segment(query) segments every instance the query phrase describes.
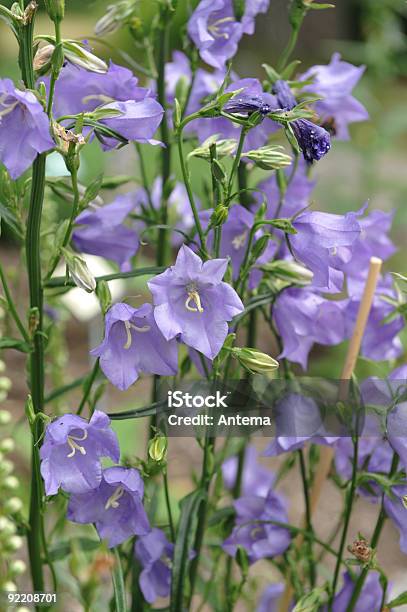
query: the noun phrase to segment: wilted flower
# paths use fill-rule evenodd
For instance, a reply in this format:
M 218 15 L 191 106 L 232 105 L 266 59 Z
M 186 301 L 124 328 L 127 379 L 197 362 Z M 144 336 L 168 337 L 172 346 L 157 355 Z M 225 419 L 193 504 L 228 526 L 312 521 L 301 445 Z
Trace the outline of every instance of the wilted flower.
M 139 581 L 140 587 L 144 597 L 148 603 L 152 604 L 159 597 L 168 597 L 171 585 L 171 567 L 174 549 L 174 545 L 169 542 L 163 531 L 157 528 L 153 528 L 148 534 L 138 538 L 135 545 L 135 555 L 140 562 L 143 568 L 140 574 Z
M 352 91 L 360 79 L 365 69 L 364 66 L 357 67 L 341 60 L 340 54 L 336 53 L 332 57 L 330 64 L 313 66 L 299 78 L 304 81 L 313 78 L 313 83 L 305 86 L 303 90 L 314 93 L 323 98 L 313 104 L 323 123 L 339 139 L 349 139 L 348 125 L 354 122 L 367 120 L 369 116 L 364 106 L 352 96 Z
M 15 88 L 13 82 L 9 79 L 0 79 L 0 160 L 6 167 L 12 179 L 16 179 L 24 173 L 31 165 L 39 153 L 43 153 L 51 149 L 55 146 L 50 134 L 48 118 L 42 106 L 34 94 L 29 91 L 21 91 Z
M 290 533 L 287 529 L 271 524 L 275 521 L 286 523 L 288 519 L 285 505 L 282 496 L 270 490 L 266 497 L 245 496 L 238 499 L 233 503 L 236 513 L 236 521 L 232 533 L 224 542 L 222 547 L 230 556 L 235 556 L 238 547 L 243 547 L 248 554 L 249 562 L 253 563 L 265 557 L 272 557 L 282 554 L 288 547 L 291 541 Z
M 370 562 L 372 560 L 374 553 L 373 549 L 370 547 L 365 539 L 358 539 L 353 542 L 348 548 L 349 552 L 354 555 L 357 560 L 365 564 Z
M 234 56 L 237 50 L 239 41 L 244 33 L 253 34 L 254 30 L 254 19 L 258 13 L 267 11 L 269 4 L 269 0 L 246 0 L 244 13 L 240 21 L 236 19 L 233 6 L 233 0 L 201 0 L 191 17 L 188 24 L 188 33 L 197 47 L 203 60 L 210 65 L 216 68 L 223 68 L 227 60 Z
M 100 484 L 102 476 L 101 457 L 109 457 L 114 461 L 118 461 L 120 457 L 120 452 L 116 434 L 111 430 L 110 421 L 106 414 L 96 410 L 92 416 L 89 422 L 77 415 L 67 414 L 51 422 L 46 428 L 44 441 L 40 449 L 41 467 L 41 473 L 45 483 L 45 490 L 47 495 L 57 494 L 59 487 L 70 493 L 83 493 L 95 488 Z
M 73 494 L 70 499 L 66 518 L 74 522 L 83 524 L 94 523 L 101 539 L 107 540 L 108 546 L 111 548 L 118 545 L 134 535 L 144 535 L 150 531 L 150 525 L 142 501 L 144 493 L 144 484 L 139 472 L 135 469 L 115 466 L 103 470 L 102 479 L 98 488 L 83 494 Z
M 111 204 L 83 211 L 75 220 L 76 227 L 73 236 L 74 243 L 79 250 L 85 253 L 102 256 L 117 262 L 123 272 L 130 268 L 130 260 L 137 252 L 139 245 L 138 235 L 134 229 L 123 224 L 135 205 L 131 194 L 119 195 Z
M 245 448 L 243 467 L 241 488 L 243 497 L 251 496 L 266 497 L 275 480 L 275 476 L 273 472 L 262 465 L 257 460 L 258 455 L 254 446 L 250 445 Z M 230 490 L 234 488 L 238 471 L 238 457 L 234 456 L 228 458 L 222 465 L 222 470 L 223 480 L 226 488 Z
M 179 251 L 175 265 L 151 280 L 148 284 L 155 305 L 154 316 L 159 328 L 168 341 L 179 335 L 181 341 L 200 352 L 211 360 L 220 352 L 228 332 L 227 322 L 242 311 L 244 307 L 238 295 L 230 285 L 222 281 L 228 264 L 227 259 L 215 259 L 204 262 L 184 244 Z
M 108 310 L 105 319 L 105 336 L 103 342 L 96 348 L 92 350 L 91 354 L 100 358 L 100 365 L 102 370 L 111 383 L 120 389 L 125 390 L 138 379 L 141 372 L 166 376 L 176 375 L 178 368 L 178 350 L 176 341 L 164 338 L 159 329 L 154 318 L 151 304 L 144 304 L 136 309 L 124 303 L 118 303 Z

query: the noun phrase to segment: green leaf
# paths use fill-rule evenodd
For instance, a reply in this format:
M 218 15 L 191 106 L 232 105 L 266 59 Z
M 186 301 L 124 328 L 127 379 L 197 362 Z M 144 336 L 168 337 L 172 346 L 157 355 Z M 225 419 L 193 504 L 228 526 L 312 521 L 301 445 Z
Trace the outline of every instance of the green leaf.
M 279 229 L 286 233 L 291 234 L 296 234 L 297 232 L 298 231 L 294 228 L 290 219 L 285 219 L 281 218 L 283 219 L 277 219 L 271 220 L 268 224 L 277 229 Z
M 142 418 L 155 415 L 158 413 L 163 411 L 167 406 L 167 400 L 162 400 L 162 401 L 154 403 L 149 406 L 117 413 L 109 413 L 108 415 L 111 420 L 122 420 L 131 419 Z
M 116 547 L 114 551 L 115 557 L 115 564 L 112 570 L 112 579 L 114 587 L 115 612 L 127 612 L 128 608 L 127 609 L 126 594 L 124 580 L 120 556 L 119 552 Z
M 103 175 L 101 174 L 93 180 L 87 188 L 81 202 L 81 207 L 85 208 L 89 203 L 96 199 L 101 189 L 102 184 L 103 180 Z
M 170 612 L 179 612 L 184 609 L 184 597 L 186 590 L 187 573 L 190 561 L 189 557 L 193 547 L 195 539 L 195 535 L 198 523 L 199 509 L 206 497 L 206 492 L 202 489 L 198 489 L 181 500 L 180 507 L 181 511 L 178 528 L 173 560 L 171 587 Z
M 320 609 L 321 604 L 322 604 L 325 597 L 325 592 L 326 592 L 324 588 L 315 588 L 309 593 L 302 597 L 297 603 L 292 612 L 315 612 Z
M 275 69 L 268 65 L 269 64 L 264 63 L 262 66 L 266 73 L 269 80 L 272 84 L 276 81 L 282 78 L 277 72 Z
M 299 60 L 294 60 L 284 69 L 280 77 L 284 80 L 289 80 L 294 72 L 298 67 L 301 63 L 301 61 Z
M 335 4 L 325 3 L 320 4 L 316 3 L 312 3 L 309 8 L 315 10 L 321 10 L 326 9 L 335 8 Z
M 19 238 L 23 238 L 24 234 L 23 230 L 19 221 L 13 212 L 7 207 L 4 204 L 0 203 L 0 220 L 4 221 Z
M 28 353 L 31 352 L 31 348 L 29 344 L 23 341 L 17 339 L 6 337 L 2 337 L 0 340 L 0 350 L 5 349 L 14 349 L 24 353 Z
M 130 182 L 137 182 L 136 178 L 129 175 L 116 175 L 118 176 L 107 177 L 105 176 L 102 181 L 101 187 L 104 189 L 114 189 L 118 187 L 122 186 Z
M 395 607 L 396 607 L 407 604 L 407 591 L 404 591 L 404 592 L 388 603 L 387 603 L 386 607 L 390 610 Z

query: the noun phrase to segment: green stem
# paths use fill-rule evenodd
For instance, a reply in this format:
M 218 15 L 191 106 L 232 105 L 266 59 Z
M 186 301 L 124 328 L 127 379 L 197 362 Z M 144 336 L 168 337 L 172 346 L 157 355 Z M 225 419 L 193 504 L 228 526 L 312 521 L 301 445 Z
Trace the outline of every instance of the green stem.
M 163 478 L 165 498 L 167 510 L 170 529 L 171 537 L 171 541 L 175 543 L 175 530 L 173 518 L 172 513 L 170 497 L 169 492 L 168 480 L 167 469 L 163 470 Z
M 127 612 L 126 593 L 123 574 L 120 556 L 118 548 L 115 548 L 114 551 L 115 560 L 115 564 L 112 570 L 112 578 L 114 589 L 115 612 Z
M 314 532 L 312 524 L 309 491 L 304 454 L 303 450 L 299 448 L 298 453 L 300 465 L 300 470 L 303 488 L 305 511 L 306 527 L 309 533 L 313 534 Z M 315 564 L 314 562 L 312 541 L 310 539 L 309 544 L 308 558 L 309 566 L 310 582 L 311 588 L 314 588 L 316 580 Z
M 30 343 L 31 341 L 29 336 L 19 316 L 7 283 L 6 277 L 2 267 L 0 263 L 0 278 L 11 315 L 13 318 L 25 342 Z
M 133 278 L 141 276 L 151 276 L 159 274 L 165 270 L 165 268 L 156 266 L 152 267 L 140 268 L 126 272 L 121 272 L 95 277 L 96 282 L 105 281 L 110 281 L 120 279 L 124 279 Z M 52 288 L 75 287 L 75 283 L 69 279 L 67 280 L 65 276 L 61 276 L 49 280 L 44 283 L 45 287 Z
M 56 70 L 54 66 L 52 66 L 51 72 L 49 92 L 47 111 L 48 116 L 50 117 L 52 116 L 52 112 L 55 90 L 56 83 L 59 75 L 60 69 Z M 61 44 L 61 23 L 57 19 L 54 23 L 55 31 L 55 49 L 58 49 Z
M 248 126 L 243 126 L 241 130 L 238 146 L 230 175 L 227 190 L 227 203 L 228 207 L 230 204 L 229 200 L 232 192 L 234 178 L 238 170 L 241 158 L 245 140 L 248 130 Z
M 349 524 L 355 496 L 357 479 L 358 461 L 358 453 L 359 439 L 356 432 L 353 443 L 354 445 L 354 451 L 352 463 L 352 474 L 350 487 L 346 501 L 346 511 L 345 511 L 343 527 L 338 554 L 332 585 L 329 605 L 329 609 L 332 610 L 333 601 L 335 596 L 341 564 L 347 538 Z
M 353 612 L 363 588 L 367 576 L 370 568 L 366 566 L 361 572 L 356 582 L 351 599 L 346 612 Z M 379 541 L 386 518 L 386 513 L 384 507 L 384 493 L 382 497 L 381 507 L 370 545 L 372 549 L 376 549 Z M 394 453 L 391 467 L 389 473 L 390 479 L 396 473 L 399 460 L 398 454 Z
M 84 388 L 84 392 L 79 406 L 77 412 L 78 415 L 81 415 L 84 407 L 89 398 L 93 384 L 98 374 L 99 370 L 99 359 L 97 359 L 89 375 L 86 379 L 85 387 Z

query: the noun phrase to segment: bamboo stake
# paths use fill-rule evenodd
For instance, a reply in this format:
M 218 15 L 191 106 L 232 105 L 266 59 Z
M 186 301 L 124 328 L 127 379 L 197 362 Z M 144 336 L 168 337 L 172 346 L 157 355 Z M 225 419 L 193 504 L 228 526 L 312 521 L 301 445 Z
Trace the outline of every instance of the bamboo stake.
M 343 368 L 339 385 L 338 399 L 342 401 L 346 399 L 349 387 L 349 383 L 352 377 L 355 368 L 374 297 L 382 265 L 382 260 L 376 257 L 371 257 L 370 262 L 369 271 L 365 286 L 354 329 L 349 345 Z M 311 517 L 318 503 L 324 483 L 328 477 L 331 467 L 334 455 L 333 447 L 323 446 L 320 453 L 320 458 L 316 472 L 313 487 L 310 494 L 310 511 Z M 279 612 L 288 612 L 293 593 L 293 589 L 291 584 L 288 579 L 286 586 L 279 608 Z M 295 544 L 297 548 L 301 547 L 305 536 L 301 533 L 297 536 Z M 305 526 L 305 517 L 303 516 L 301 524 Z

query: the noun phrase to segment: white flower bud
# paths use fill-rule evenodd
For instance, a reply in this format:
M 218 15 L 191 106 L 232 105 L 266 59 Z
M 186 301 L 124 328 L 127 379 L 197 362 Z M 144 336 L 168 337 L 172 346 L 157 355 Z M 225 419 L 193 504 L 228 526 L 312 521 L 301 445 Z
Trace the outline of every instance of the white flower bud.
M 0 441 L 0 450 L 2 453 L 6 453 L 14 451 L 15 447 L 15 443 L 13 439 L 11 438 L 6 438 Z
M 8 540 L 6 545 L 9 550 L 14 552 L 20 549 L 23 545 L 23 540 L 20 536 L 16 535 L 12 535 Z
M 232 353 L 238 360 L 241 365 L 249 371 L 253 373 L 265 373 L 273 371 L 279 367 L 279 363 L 269 355 L 252 348 L 232 348 Z
M 291 163 L 291 157 L 285 153 L 284 148 L 278 145 L 268 145 L 255 150 L 249 151 L 243 155 L 255 163 L 255 165 L 265 170 L 280 169 L 289 166 Z
M 20 512 L 22 510 L 23 506 L 23 502 L 17 497 L 13 497 L 4 502 L 4 512 L 7 514 L 16 514 Z
M 26 570 L 26 565 L 23 560 L 16 559 L 11 562 L 9 566 L 9 570 L 11 574 L 11 575 L 16 576 L 24 574 Z
M 17 591 L 17 586 L 12 581 L 8 581 L 4 583 L 3 582 L 2 589 L 3 591 L 8 592 L 13 592 Z
M 11 475 L 5 478 L 2 484 L 3 488 L 9 489 L 11 490 L 15 490 L 17 489 L 19 485 L 19 481 L 18 480 L 15 476 Z
M 0 516 L 0 538 L 2 539 L 7 538 L 15 534 L 16 530 L 14 523 L 7 518 L 3 516 Z

